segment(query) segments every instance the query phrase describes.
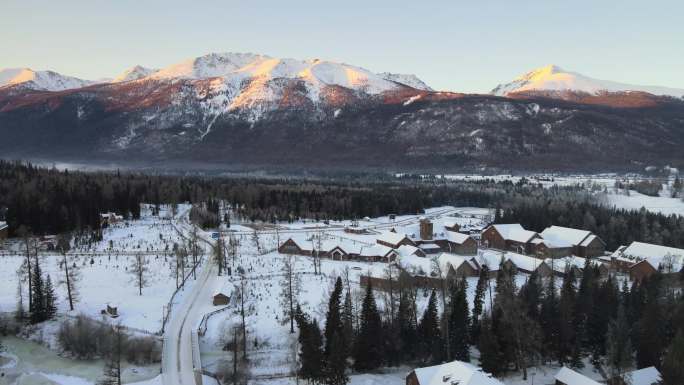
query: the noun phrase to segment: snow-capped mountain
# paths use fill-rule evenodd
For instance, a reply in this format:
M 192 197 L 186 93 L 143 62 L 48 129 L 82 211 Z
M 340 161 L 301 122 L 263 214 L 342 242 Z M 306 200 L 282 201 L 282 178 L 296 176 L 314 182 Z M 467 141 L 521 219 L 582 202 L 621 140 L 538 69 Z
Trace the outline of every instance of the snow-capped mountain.
M 413 87 L 410 83 L 417 84 L 423 89 L 427 86 L 417 78 L 402 75 L 403 82 L 389 78 L 381 74 L 377 74 L 362 68 L 346 64 L 316 59 L 308 60 L 302 60 L 286 58 L 274 58 L 269 56 L 249 53 L 212 53 L 166 67 L 150 75 L 150 79 L 197 79 L 222 78 L 224 84 L 228 87 L 238 87 L 246 80 L 257 79 L 260 83 L 264 84 L 273 79 L 294 79 L 304 81 L 314 97 L 326 86 L 339 86 L 371 94 L 376 94 L 400 88 L 397 82 Z
M 413 74 L 397 74 L 388 72 L 378 73 L 378 75 L 387 80 L 394 81 L 392 82 L 400 83 L 419 90 L 429 91 L 433 91 L 433 89 L 415 75 Z
M 565 91 L 582 92 L 590 94 L 597 94 L 603 92 L 616 92 L 635 91 L 646 92 L 655 95 L 664 95 L 678 97 L 684 97 L 684 89 L 680 89 L 656 86 L 644 86 L 627 84 L 605 80 L 596 79 L 574 72 L 566 71 L 555 65 L 549 65 L 534 70 L 520 76 L 509 83 L 499 85 L 490 92 L 494 95 L 505 96 L 512 94 L 529 91 L 556 91 L 560 92 Z
M 148 68 L 138 65 L 130 68 L 109 82 L 115 83 L 131 81 L 140 79 L 149 76 L 158 71 L 158 69 L 154 69 Z
M 69 89 L 80 88 L 94 83 L 93 82 L 73 77 L 67 76 L 51 71 L 35 71 L 28 68 L 11 68 L 7 69 L 0 69 L 0 88 L 16 86 L 26 89 L 44 91 L 61 91 Z

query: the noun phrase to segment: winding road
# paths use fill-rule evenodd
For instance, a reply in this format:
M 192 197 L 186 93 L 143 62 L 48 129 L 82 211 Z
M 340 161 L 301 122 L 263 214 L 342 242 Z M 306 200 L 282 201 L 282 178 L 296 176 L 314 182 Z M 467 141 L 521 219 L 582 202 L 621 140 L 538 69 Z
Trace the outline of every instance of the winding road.
M 216 275 L 216 266 L 206 257 L 196 281 L 190 292 L 186 293 L 181 303 L 173 308 L 165 331 L 162 355 L 162 384 L 167 385 L 197 385 L 201 383 L 201 368 L 195 368 L 199 363 L 199 349 L 196 340 L 193 340 L 193 333 L 205 313 L 211 310 L 211 301 L 215 288 L 211 278 Z M 419 217 L 412 217 L 389 223 L 383 223 L 367 226 L 368 229 L 380 229 L 417 222 Z M 444 209 L 425 215 L 431 218 L 447 215 L 458 211 L 453 209 Z M 292 229 L 280 231 L 281 234 L 294 233 L 312 231 L 312 229 Z M 343 227 L 331 226 L 320 230 L 327 231 L 343 230 Z M 200 235 L 201 240 L 211 247 L 211 241 Z M 259 231 L 265 235 L 274 231 Z M 182 229 L 176 228 L 180 233 Z M 189 225 L 186 221 L 185 225 Z

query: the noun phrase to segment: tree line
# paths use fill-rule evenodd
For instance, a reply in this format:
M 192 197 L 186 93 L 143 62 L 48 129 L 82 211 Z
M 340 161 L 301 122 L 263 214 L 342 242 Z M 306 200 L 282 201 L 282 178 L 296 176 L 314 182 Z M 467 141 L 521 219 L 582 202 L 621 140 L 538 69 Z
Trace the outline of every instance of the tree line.
M 152 203 L 158 210 L 159 204 L 193 203 L 192 217 L 207 228 L 231 221 L 226 215 L 221 219 L 220 204 L 227 205 L 237 219 L 268 222 L 297 220 L 302 218 L 318 220 L 356 219 L 391 214 L 414 214 L 423 212 L 426 208 L 446 205 L 496 208 L 496 222 L 520 223 L 531 230 L 540 231 L 551 224 L 592 230 L 605 241 L 609 250 L 634 241 L 643 241 L 675 247 L 684 247 L 684 217 L 641 211 L 615 209 L 598 203 L 595 192 L 582 185 L 545 188 L 524 178 L 517 182 L 491 180 L 462 181 L 433 177 L 403 176 L 399 178 L 365 175 L 315 179 L 225 177 L 154 175 L 127 172 L 76 172 L 42 168 L 25 163 L 0 161 L 0 219 L 9 222 L 11 235 L 16 235 L 21 224 L 36 234 L 49 234 L 88 229 L 97 230 L 100 225 L 99 213 L 113 211 L 131 218 L 140 217 L 140 203 Z
M 297 375 L 311 384 L 347 384 L 349 372 L 366 373 L 382 367 L 403 365 L 420 366 L 433 365 L 454 360 L 471 361 L 471 348 L 477 349 L 483 370 L 498 376 L 521 371 L 525 380 L 529 368 L 551 363 L 581 369 L 587 362 L 597 368 L 609 384 L 619 384 L 629 370 L 654 366 L 662 372 L 664 385 L 684 384 L 684 371 L 681 367 L 684 357 L 684 297 L 677 289 L 681 283 L 673 281 L 673 277 L 658 273 L 648 279 L 630 284 L 613 276 L 602 277 L 596 268 L 587 263 L 580 278 L 570 272 L 561 279 L 554 276 L 543 278 L 534 273 L 518 288 L 515 271 L 501 264 L 493 280 L 487 268 L 483 269 L 476 285 L 473 304 L 467 301 L 467 280 L 456 279 L 431 292 L 424 312 L 417 312 L 417 289 L 408 281 L 397 277 L 381 292 L 374 291 L 371 279 L 358 306 L 340 277 L 331 292 L 323 325 L 297 306 L 295 312 L 299 343 Z M 375 297 L 385 298 L 380 310 Z

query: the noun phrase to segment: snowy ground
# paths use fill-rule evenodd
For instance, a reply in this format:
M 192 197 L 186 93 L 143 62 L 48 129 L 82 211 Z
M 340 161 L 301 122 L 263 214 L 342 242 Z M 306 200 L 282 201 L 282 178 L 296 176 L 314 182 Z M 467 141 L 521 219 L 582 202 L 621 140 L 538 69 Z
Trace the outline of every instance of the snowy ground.
M 121 316 L 116 320 L 131 328 L 153 333 L 160 330 L 163 305 L 167 304 L 175 289 L 175 280 L 171 273 L 171 259 L 167 255 L 174 242 L 182 242 L 178 231 L 187 232 L 186 218 L 189 207 L 182 205 L 174 219 L 165 208 L 159 217 L 151 216 L 149 210 L 144 210 L 141 220 L 121 223 L 106 229 L 103 241 L 90 245 L 81 245 L 77 251 L 94 255 L 71 256 L 69 260 L 80 268 L 82 278 L 79 284 L 81 298 L 74 312 L 68 312 L 64 286 L 57 286 L 60 318 L 82 313 L 98 319 L 107 302 L 117 302 Z M 237 270 L 245 271 L 247 327 L 251 372 L 255 384 L 291 384 L 295 379 L 287 378 L 292 371 L 296 334 L 289 334 L 289 324 L 284 316 L 279 298 L 284 256 L 275 251 L 277 244 L 290 237 L 310 242 L 313 235 L 321 235 L 328 241 L 348 245 L 374 243 L 378 234 L 364 235 L 349 234 L 342 231 L 351 221 L 329 222 L 302 221 L 290 224 L 280 224 L 278 233 L 268 228 L 258 234 L 259 253 L 249 224 L 235 224 L 230 228 L 239 244 L 237 256 L 228 259 L 232 275 L 210 276 L 208 285 L 219 290 L 229 285 L 240 286 Z M 381 263 L 322 260 L 321 274 L 314 274 L 312 258 L 295 256 L 295 268 L 301 281 L 299 300 L 304 310 L 323 323 L 329 294 L 337 276 L 348 277 L 356 308 L 360 308 L 363 291 L 359 284 L 360 277 L 371 271 L 375 277 L 381 275 L 388 265 Z M 441 207 L 428 210 L 426 214 L 399 216 L 392 221 L 387 217 L 365 219 L 358 224 L 374 233 L 392 228 L 410 235 L 418 234 L 418 220 L 422 215 L 432 216 L 435 232 L 439 234 L 444 223 L 454 221 L 464 226 L 478 226 L 492 212 L 488 209 Z M 222 350 L 240 319 L 235 300 L 225 310 L 208 319 L 206 333 L 200 340 L 201 359 L 205 369 L 216 372 L 231 354 Z M 87 370 L 51 370 L 49 365 L 33 361 L 33 366 L 21 372 L 22 377 L 17 384 L 53 383 L 58 384 L 89 384 L 100 375 L 102 367 L 90 364 Z M 18 280 L 16 272 L 24 257 L 18 254 L 0 257 L 0 312 L 15 311 Z M 354 375 L 351 383 L 356 385 L 403 384 L 408 368 L 397 368 L 374 374 Z M 149 284 L 140 297 L 127 269 L 135 253 L 144 253 L 150 262 Z M 54 254 L 41 255 L 43 270 L 57 282 L 64 274 L 59 265 L 61 256 Z M 211 306 L 209 291 L 204 290 L 193 311 L 203 314 L 222 308 Z M 147 370 L 141 377 L 130 376 L 127 381 L 145 380 L 144 385 L 155 385 L 162 381 Z M 421 315 L 427 303 L 429 291 L 423 290 L 418 293 L 418 310 Z M 181 304 L 196 282 L 190 278 L 187 288 L 176 296 L 174 303 Z M 45 345 L 54 347 L 54 327 L 45 326 Z M 477 278 L 469 278 L 467 297 L 472 304 Z M 532 384 L 513 377 L 505 380 L 507 384 Z M 377 291 L 378 306 L 383 309 L 385 305 L 383 294 Z M 528 277 L 519 273 L 516 284 L 522 285 Z M 209 239 L 211 235 L 207 231 L 202 237 Z M 556 373 L 551 367 L 547 373 Z M 487 296 L 485 306 L 490 304 Z
M 609 189 L 607 194 L 603 194 L 607 205 L 630 210 L 638 210 L 644 208 L 649 211 L 661 213 L 665 215 L 684 215 L 684 201 L 680 198 L 672 198 L 669 193 L 669 190 L 661 190 L 660 196 L 656 197 L 649 196 L 630 190 L 628 196 L 624 191 L 617 192 Z
M 2 339 L 7 351 L 2 353 L 4 360 L 0 360 L 0 371 L 5 375 L 0 378 L 0 385 L 36 385 L 40 384 L 51 385 L 90 385 L 95 383 L 101 375 L 104 364 L 101 360 L 82 361 L 61 357 L 55 352 L 37 343 L 13 337 L 6 337 Z M 125 382 L 141 381 L 155 377 L 159 372 L 159 365 L 141 366 L 133 366 L 124 363 L 123 378 Z
M 89 246 L 85 245 L 78 248 L 77 252 L 95 252 L 94 255 L 71 255 L 67 256 L 70 266 L 76 265 L 80 272 L 81 278 L 77 285 L 80 299 L 76 305 L 74 311 L 69 311 L 65 285 L 58 284 L 64 277 L 64 269 L 60 265 L 63 259 L 59 254 L 41 254 L 40 258 L 43 274 L 49 274 L 55 285 L 58 298 L 58 313 L 63 314 L 76 315 L 82 313 L 90 317 L 99 318 L 101 310 L 105 308 L 107 303 L 117 304 L 120 317 L 115 320 L 126 326 L 152 333 L 158 332 L 161 328 L 163 309 L 176 289 L 175 280 L 171 268 L 173 261 L 166 249 L 171 250 L 174 242 L 180 243 L 181 239 L 170 221 L 164 217 L 164 212 L 158 217 L 152 217 L 148 211 L 144 211 L 141 220 L 123 222 L 112 226 L 104 231 L 103 240 Z M 0 312 L 10 312 L 15 310 L 17 305 L 18 276 L 17 272 L 26 257 L 18 254 L 0 257 Z M 149 270 L 147 286 L 143 288 L 141 297 L 129 269 L 136 252 L 144 252 Z M 21 282 L 25 308 L 27 307 L 28 285 Z

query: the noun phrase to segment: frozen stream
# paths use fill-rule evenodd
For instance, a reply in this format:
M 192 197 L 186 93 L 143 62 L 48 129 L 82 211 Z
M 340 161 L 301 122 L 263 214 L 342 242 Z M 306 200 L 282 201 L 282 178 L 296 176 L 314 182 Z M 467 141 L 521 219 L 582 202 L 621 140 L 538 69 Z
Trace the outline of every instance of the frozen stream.
M 5 351 L 0 359 L 0 385 L 87 385 L 94 384 L 101 377 L 104 362 L 100 360 L 83 361 L 61 357 L 56 353 L 37 343 L 14 337 L 3 337 L 2 342 L 5 347 Z M 123 383 L 142 381 L 153 378 L 159 374 L 159 364 L 141 367 L 130 365 L 123 363 Z

